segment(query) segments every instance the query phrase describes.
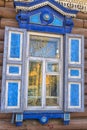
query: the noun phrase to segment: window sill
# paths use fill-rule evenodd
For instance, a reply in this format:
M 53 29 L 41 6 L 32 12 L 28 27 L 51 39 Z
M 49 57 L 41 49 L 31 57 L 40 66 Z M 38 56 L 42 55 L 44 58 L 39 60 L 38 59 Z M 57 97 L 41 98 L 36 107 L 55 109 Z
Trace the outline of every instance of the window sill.
M 70 113 L 65 113 L 58 111 L 60 112 L 56 111 L 45 111 L 41 112 L 35 111 L 37 112 L 32 111 L 26 112 L 28 111 L 24 112 L 23 114 L 16 114 L 16 126 L 22 126 L 23 119 L 24 120 L 28 120 L 32 119 L 39 120 L 40 124 L 45 125 L 43 124 L 47 124 L 50 119 L 62 119 L 64 124 L 64 125 L 68 125 L 70 121 Z

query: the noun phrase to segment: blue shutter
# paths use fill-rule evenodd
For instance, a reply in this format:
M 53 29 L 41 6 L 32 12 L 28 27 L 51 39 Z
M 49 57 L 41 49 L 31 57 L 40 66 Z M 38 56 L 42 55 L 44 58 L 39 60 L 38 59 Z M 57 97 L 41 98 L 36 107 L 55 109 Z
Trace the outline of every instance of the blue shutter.
M 23 110 L 23 106 L 24 98 L 23 98 L 25 83 L 25 60 L 26 44 L 26 30 L 22 29 L 7 27 L 5 29 L 5 34 L 4 47 L 3 64 L 2 81 L 2 85 L 1 102 L 1 111 L 4 112 L 22 112 Z
M 65 81 L 64 86 L 65 84 L 64 93 L 64 107 L 65 111 L 69 112 L 73 112 L 84 111 L 84 37 L 81 35 L 70 34 L 66 34 L 65 52 L 65 70 L 64 74 L 65 78 L 64 77 Z

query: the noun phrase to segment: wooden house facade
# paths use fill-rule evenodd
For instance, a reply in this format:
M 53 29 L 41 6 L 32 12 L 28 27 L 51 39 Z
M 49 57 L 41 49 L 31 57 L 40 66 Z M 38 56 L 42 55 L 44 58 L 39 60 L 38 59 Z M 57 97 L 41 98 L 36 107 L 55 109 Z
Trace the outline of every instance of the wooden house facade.
M 87 130 L 87 66 L 86 68 L 87 60 L 87 54 L 86 56 L 87 50 L 87 4 L 86 0 L 77 2 L 77 0 L 70 1 L 70 0 L 65 1 L 61 0 L 53 0 L 53 4 L 51 0 L 42 0 L 41 4 L 39 0 L 35 0 L 35 5 L 33 4 L 34 0 L 0 0 L 0 86 L 1 100 L 0 105 L 1 103 L 0 122 L 0 130 L 36 130 L 38 129 L 47 130 L 51 129 L 56 130 Z M 13 83 L 9 80 L 15 81 L 14 86 L 15 86 L 17 80 L 20 88 L 20 79 L 22 82 L 22 86 L 24 86 L 24 81 L 26 73 L 24 76 L 25 71 L 23 68 L 25 64 L 25 58 L 21 61 L 10 61 L 12 57 L 16 56 L 18 57 L 19 53 L 11 53 L 11 49 L 8 55 L 7 48 L 19 41 L 22 46 L 21 41 L 25 39 L 26 42 L 20 52 L 23 50 L 23 57 L 25 57 L 26 48 L 28 48 L 27 43 L 26 37 L 29 33 L 28 39 L 30 35 L 31 36 L 30 40 L 35 42 L 36 46 L 30 46 L 29 55 L 26 56 L 26 59 L 29 58 L 29 64 L 32 67 L 28 69 L 30 78 L 28 79 L 30 88 L 28 88 L 28 92 L 30 97 L 34 95 L 40 97 L 39 90 L 37 90 L 37 86 L 44 85 L 45 80 L 44 75 L 48 76 L 47 77 L 46 82 L 47 88 L 52 85 L 54 85 L 56 81 L 56 77 L 62 77 L 58 78 L 57 83 L 60 78 L 60 84 L 62 84 L 62 81 L 65 80 L 62 86 L 66 86 L 63 91 L 63 96 L 61 96 L 62 92 L 60 90 L 60 102 L 58 101 L 60 108 L 56 107 L 55 102 L 53 98 L 56 94 L 55 91 L 58 91 L 57 88 L 51 90 L 51 87 L 44 95 L 42 92 L 42 101 L 40 99 L 36 100 L 35 97 L 31 102 L 30 98 L 28 101 L 28 105 L 34 106 L 34 110 L 37 112 L 32 112 L 33 108 L 31 107 L 30 111 L 27 115 L 26 112 L 22 115 L 22 110 L 26 105 L 23 91 L 21 96 L 20 102 L 24 103 L 25 106 L 20 105 L 21 109 L 15 107 L 16 110 L 12 108 L 15 106 L 16 98 L 12 93 L 10 93 L 10 85 Z M 49 43 L 46 47 L 46 50 L 43 51 L 43 49 L 37 53 L 38 48 L 41 49 L 47 41 L 51 42 L 53 41 L 58 42 L 57 40 L 62 41 L 61 35 L 65 37 L 67 43 L 70 42 L 69 38 L 77 40 L 80 39 L 79 42 L 80 47 L 75 46 L 76 44 L 69 46 L 65 43 L 66 49 L 62 50 L 63 45 L 56 45 L 58 50 L 56 50 L 57 56 L 53 52 L 50 60 L 46 59 L 51 56 L 50 50 L 54 47 L 54 43 L 52 43 L 52 48 L 49 49 Z M 19 40 L 10 43 L 11 32 L 13 36 L 15 31 L 16 33 L 21 32 L 21 38 L 23 34 L 24 39 L 20 41 L 18 37 L 14 36 Z M 72 84 L 79 83 L 81 83 L 82 87 L 79 84 L 79 95 L 78 92 L 78 88 L 77 84 L 76 84 L 75 89 L 69 88 L 72 100 L 67 96 L 68 87 L 68 82 L 70 83 L 75 82 Z M 68 63 L 65 62 L 68 61 L 68 54 L 74 55 L 77 51 L 67 51 L 71 48 L 76 49 L 80 48 L 77 54 L 77 58 L 75 57 Z M 11 67 L 12 63 L 19 74 L 15 78 L 11 77 L 10 72 L 14 73 Z M 5 81 L 8 88 L 5 93 L 11 94 L 11 102 L 8 95 L 8 102 L 4 104 L 7 95 L 4 94 L 5 90 Z M 57 109 L 60 111 L 61 106 L 61 102 L 64 102 L 64 109 L 62 112 L 58 112 Z M 79 63 L 75 63 L 75 65 L 70 64 L 72 60 L 76 61 L 79 56 Z M 76 77 L 72 78 L 73 74 L 70 70 L 72 67 L 76 73 Z M 26 24 L 27 18 L 31 17 L 31 21 L 30 25 Z M 43 106 L 42 112 L 39 113 L 38 111 L 42 111 L 38 107 L 39 106 L 41 101 Z M 35 11 L 37 11 L 40 15 L 41 23 L 37 20 L 38 16 Z M 47 96 L 49 97 L 50 95 L 52 96 L 51 101 L 48 97 L 46 103 L 44 97 Z M 67 69 L 70 65 L 69 72 L 69 80 L 67 77 Z M 46 8 L 46 16 L 43 10 L 43 3 Z M 61 59 L 64 54 L 65 56 L 63 63 Z M 54 15 L 50 14 L 51 8 L 52 8 Z M 47 105 L 53 103 L 53 107 L 52 108 Z M 55 57 L 58 58 L 58 67 L 56 61 Z M 57 13 L 59 13 L 58 15 L 61 20 L 57 19 Z M 76 96 L 80 95 L 78 99 L 75 101 Z M 42 14 L 40 14 L 38 9 L 39 7 L 41 12 L 42 10 Z M 31 2 L 29 8 L 27 7 L 29 2 Z M 52 18 L 55 14 L 55 18 L 52 22 Z M 6 64 L 9 68 L 6 72 Z M 15 92 L 17 95 L 16 88 L 12 91 Z M 44 56 L 48 50 L 47 57 Z M 46 91 L 43 86 L 41 90 Z M 21 9 L 23 12 L 25 8 L 25 12 L 20 13 Z M 26 33 L 26 29 L 31 32 Z M 61 67 L 64 63 L 64 68 L 62 69 Z M 57 26 L 51 28 L 48 26 Z M 39 45 L 39 40 L 41 41 L 41 45 Z M 75 68 L 79 71 L 79 78 L 78 73 Z M 45 68 L 48 74 L 45 74 Z M 41 67 L 42 62 L 43 64 L 43 69 Z M 47 112 L 43 113 L 46 108 Z M 39 70 L 43 70 L 43 74 Z M 67 102 L 71 103 L 67 106 Z M 19 120 L 18 124 L 17 124 L 16 120 Z M 21 120 L 23 121 L 22 126 L 21 124 Z M 32 12 L 30 15 L 28 11 Z M 63 53 L 63 51 L 66 51 L 67 53 Z M 53 64 L 53 71 L 51 67 Z M 19 75 L 23 72 L 22 76 Z M 42 25 L 40 27 L 38 23 Z M 41 57 L 43 53 L 44 57 Z M 8 33 L 10 29 L 10 34 Z M 44 41 L 42 40 L 44 36 Z M 33 47 L 35 48 L 33 52 Z M 49 66 L 44 68 L 44 66 Z M 65 70 L 63 74 L 63 69 Z M 39 72 L 39 77 L 37 76 Z M 66 78 L 61 78 L 64 76 Z M 73 94 L 71 94 L 72 89 Z M 14 105 L 11 107 L 12 103 Z M 58 3 L 58 6 L 55 5 Z M 58 70 L 59 65 L 60 69 Z M 5 58 L 9 58 L 8 60 Z M 37 108 L 35 106 L 37 104 Z M 47 120 L 49 117 L 49 121 Z M 19 127 L 15 125 L 19 125 Z M 54 48 L 53 51 L 56 49 Z M 79 101 L 79 108 L 78 106 Z M 72 96 L 75 95 L 75 97 Z M 13 50 L 14 52 L 14 47 Z M 55 71 L 54 69 L 55 66 Z M 84 73 L 83 71 L 84 68 Z M 14 98 L 15 97 L 15 101 Z M 44 104 L 45 103 L 45 107 Z

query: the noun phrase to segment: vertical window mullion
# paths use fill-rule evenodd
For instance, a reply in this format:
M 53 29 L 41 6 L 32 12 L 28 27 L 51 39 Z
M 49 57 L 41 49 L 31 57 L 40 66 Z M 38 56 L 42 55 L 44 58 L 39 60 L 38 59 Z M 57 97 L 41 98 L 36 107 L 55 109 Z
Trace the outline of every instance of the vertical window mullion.
M 45 65 L 45 60 L 43 60 L 43 70 L 42 74 L 43 72 L 42 76 L 43 74 L 42 78 L 43 82 L 42 80 L 42 107 L 44 108 L 46 105 L 46 78 Z

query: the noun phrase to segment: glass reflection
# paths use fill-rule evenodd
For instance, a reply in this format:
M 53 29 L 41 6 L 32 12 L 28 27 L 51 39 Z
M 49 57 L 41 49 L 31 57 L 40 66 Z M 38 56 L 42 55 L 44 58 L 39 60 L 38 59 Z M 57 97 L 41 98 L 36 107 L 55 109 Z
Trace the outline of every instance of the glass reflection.
M 47 75 L 46 78 L 46 105 L 49 106 L 58 106 L 58 102 L 59 92 L 59 76 L 55 75 Z
M 58 72 L 59 71 L 59 67 L 58 63 L 47 63 L 47 72 Z
M 31 36 L 30 39 L 30 51 L 29 49 L 30 56 L 39 57 L 56 58 L 56 57 L 59 58 L 59 48 L 60 38 L 53 38 L 45 37 L 37 36 L 39 37 L 35 36 Z
M 42 82 L 42 64 L 43 63 L 39 62 L 30 61 L 29 66 L 30 70 L 29 68 L 29 78 L 28 93 L 28 106 L 41 106 L 41 96 Z

